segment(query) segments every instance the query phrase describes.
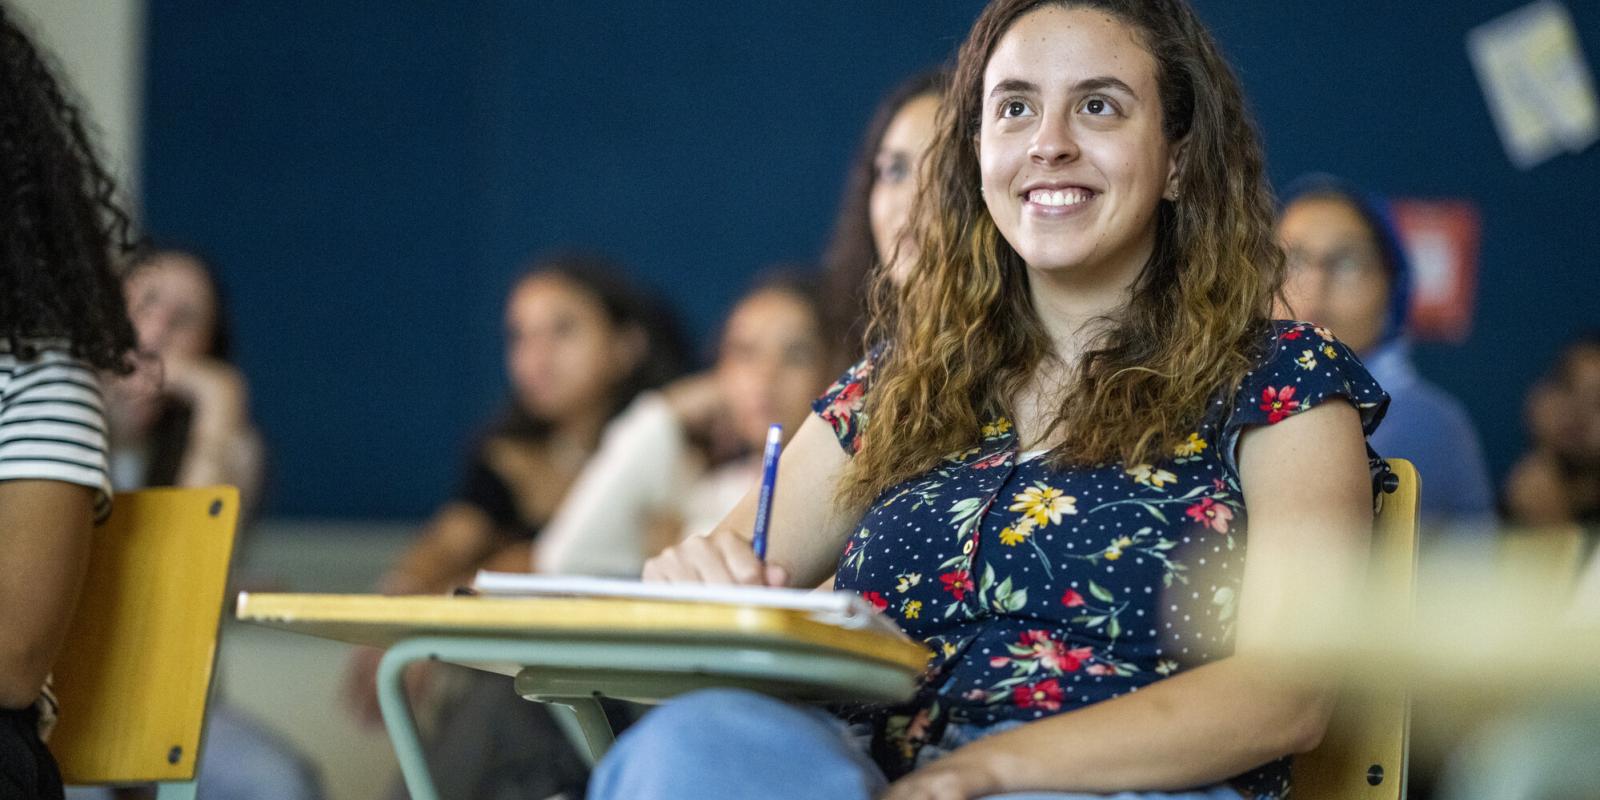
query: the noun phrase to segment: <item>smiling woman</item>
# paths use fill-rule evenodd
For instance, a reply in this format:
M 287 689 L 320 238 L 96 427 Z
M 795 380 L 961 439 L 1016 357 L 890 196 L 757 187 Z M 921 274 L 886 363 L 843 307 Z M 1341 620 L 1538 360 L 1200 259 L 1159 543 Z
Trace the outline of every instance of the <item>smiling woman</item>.
M 1259 146 L 1237 81 L 1192 12 L 1177 13 L 1161 2 L 1063 4 L 1018 2 L 990 5 L 965 44 L 929 167 L 928 189 L 917 222 L 925 247 L 902 297 L 879 313 L 876 339 L 918 344 L 888 352 L 877 393 L 886 430 L 915 418 L 931 418 L 927 440 L 898 440 L 854 463 L 851 475 L 882 477 L 854 485 L 847 495 L 855 504 L 937 462 L 978 419 L 977 410 L 1041 378 L 1058 388 L 1050 415 L 1075 436 L 1052 443 L 1059 459 L 1149 461 L 1191 433 L 1217 386 L 1236 384 L 1251 367 L 1284 265 L 1272 234 L 1274 212 Z M 894 308 L 948 310 L 937 326 L 917 314 L 892 314 Z M 1032 288 L 1049 284 L 1051 309 L 1040 308 Z M 988 336 L 968 337 L 980 325 L 990 328 Z
M 1272 798 L 1288 794 L 1289 755 L 1315 746 L 1331 713 L 1331 687 L 1318 676 L 1281 673 L 1261 644 L 1273 630 L 1302 623 L 1306 599 L 1348 596 L 1360 575 L 1371 524 L 1373 469 L 1363 438 L 1380 420 L 1387 398 L 1349 350 L 1320 328 L 1269 318 L 1283 270 L 1260 153 L 1236 80 L 1183 0 L 997 1 L 986 7 L 959 53 L 913 219 L 916 261 L 875 311 L 869 340 L 883 343 L 825 392 L 783 456 L 764 565 L 749 550 L 755 500 L 747 497 L 709 538 L 682 543 L 645 565 L 647 580 L 811 585 L 834 572 L 837 587 L 861 593 L 934 653 L 920 691 L 906 703 L 852 715 L 871 746 L 856 746 L 838 720 L 733 691 L 681 698 L 630 730 L 596 771 L 590 797 L 1080 798 L 1098 793 L 1121 797 Z

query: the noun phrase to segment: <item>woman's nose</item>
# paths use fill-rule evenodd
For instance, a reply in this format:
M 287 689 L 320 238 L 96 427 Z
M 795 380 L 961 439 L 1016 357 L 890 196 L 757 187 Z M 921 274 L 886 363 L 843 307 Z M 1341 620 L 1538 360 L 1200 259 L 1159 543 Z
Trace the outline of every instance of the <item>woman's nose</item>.
M 1046 165 L 1070 162 L 1078 157 L 1079 150 L 1072 133 L 1069 118 L 1045 114 L 1042 118 L 1029 150 L 1030 157 L 1037 162 Z

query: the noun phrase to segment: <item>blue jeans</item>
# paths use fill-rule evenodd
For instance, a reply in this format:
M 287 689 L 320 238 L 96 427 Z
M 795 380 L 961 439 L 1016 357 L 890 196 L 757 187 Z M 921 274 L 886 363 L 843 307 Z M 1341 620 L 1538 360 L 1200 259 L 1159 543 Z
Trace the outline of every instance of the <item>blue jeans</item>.
M 595 769 L 589 785 L 588 800 L 743 800 L 754 796 L 774 800 L 824 798 L 831 800 L 871 800 L 888 786 L 884 775 L 865 753 L 865 741 L 836 718 L 820 710 L 796 706 L 748 691 L 717 689 L 686 694 L 657 708 L 625 733 Z M 1179 793 L 1119 793 L 1111 796 L 1056 792 L 993 795 L 996 800 L 1241 800 L 1234 789 L 1220 786 L 1204 790 Z M 954 728 L 922 762 L 1002 728 Z

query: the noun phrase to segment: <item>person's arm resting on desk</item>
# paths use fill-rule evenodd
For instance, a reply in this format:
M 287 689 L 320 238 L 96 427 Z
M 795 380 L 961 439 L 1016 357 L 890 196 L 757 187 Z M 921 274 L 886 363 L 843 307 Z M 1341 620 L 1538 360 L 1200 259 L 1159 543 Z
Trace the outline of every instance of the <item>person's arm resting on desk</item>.
M 1334 688 L 1310 676 L 1301 681 L 1279 671 L 1261 644 L 1275 631 L 1300 624 L 1297 608 L 1309 598 L 1348 597 L 1364 576 L 1372 519 L 1371 485 L 1360 422 L 1349 403 L 1332 402 L 1307 411 L 1284 424 L 1248 430 L 1239 444 L 1240 473 L 1251 522 L 1235 655 L 1179 674 L 1123 696 L 1034 722 L 968 745 L 895 783 L 884 799 L 979 797 L 1000 792 L 1067 791 L 1177 790 L 1216 783 L 1287 754 L 1309 751 L 1319 743 L 1332 713 Z M 1308 463 L 1316 463 L 1320 478 L 1306 482 L 1302 473 Z

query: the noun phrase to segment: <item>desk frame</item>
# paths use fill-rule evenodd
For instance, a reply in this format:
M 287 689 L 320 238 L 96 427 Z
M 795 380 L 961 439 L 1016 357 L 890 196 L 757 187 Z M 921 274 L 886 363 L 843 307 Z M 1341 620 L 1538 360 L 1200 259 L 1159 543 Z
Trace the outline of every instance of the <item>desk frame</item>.
M 376 675 L 379 704 L 408 790 L 416 800 L 440 800 L 429 772 L 402 678 L 406 667 L 419 661 L 445 661 L 514 677 L 516 693 L 529 700 L 547 703 L 578 749 L 593 763 L 609 748 L 614 734 L 598 703 L 600 697 L 651 703 L 709 686 L 743 688 L 797 701 L 895 702 L 911 696 L 929 655 L 924 646 L 880 631 L 846 629 L 815 620 L 802 611 L 687 602 L 611 599 L 262 594 L 241 594 L 237 610 L 240 620 L 341 642 L 387 648 Z
M 736 686 L 792 699 L 853 699 L 881 701 L 906 698 L 913 692 L 915 677 L 899 666 L 866 662 L 847 654 L 785 651 L 781 648 L 715 643 L 651 644 L 651 670 L 594 668 L 594 664 L 629 663 L 639 655 L 641 644 L 576 638 L 527 640 L 482 637 L 424 636 L 402 640 L 385 652 L 377 676 L 380 706 L 407 787 L 414 800 L 440 800 L 424 756 L 416 723 L 407 699 L 403 677 L 406 667 L 420 661 L 445 661 L 501 673 L 514 671 L 516 691 L 526 699 L 558 706 L 557 715 L 591 764 L 603 755 L 614 739 L 612 730 L 597 700 L 599 696 L 651 702 L 701 688 Z

